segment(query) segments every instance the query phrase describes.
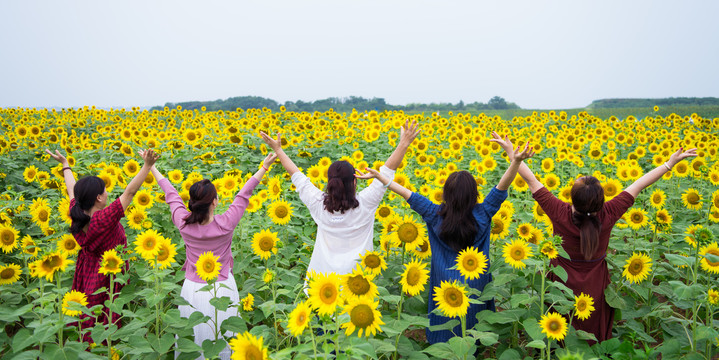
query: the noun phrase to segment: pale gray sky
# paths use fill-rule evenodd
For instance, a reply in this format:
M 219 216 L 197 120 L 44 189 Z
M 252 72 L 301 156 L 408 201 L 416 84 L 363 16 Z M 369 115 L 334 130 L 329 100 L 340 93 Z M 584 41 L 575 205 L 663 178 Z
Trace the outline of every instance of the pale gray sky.
M 64 107 L 90 105 L 105 107 L 149 106 L 191 100 L 213 100 L 248 95 L 268 97 L 280 102 L 350 96 L 381 97 L 391 104 L 470 101 L 486 102 L 496 94 L 525 108 L 559 108 L 582 107 L 599 98 L 706 96 L 719 97 L 719 1 L 389 1 L 148 1 L 26 1 L 0 2 L 0 107 Z

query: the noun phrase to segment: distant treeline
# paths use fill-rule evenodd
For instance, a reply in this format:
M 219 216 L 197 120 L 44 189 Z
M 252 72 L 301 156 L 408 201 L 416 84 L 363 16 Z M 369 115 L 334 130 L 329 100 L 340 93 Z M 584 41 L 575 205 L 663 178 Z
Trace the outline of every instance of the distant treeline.
M 602 99 L 593 101 L 587 108 L 635 108 L 644 107 L 651 108 L 655 106 L 719 106 L 719 98 L 711 97 L 705 97 L 701 98 L 693 97 L 680 97 L 676 98 L 670 98 L 648 99 L 639 98 L 633 99 Z
M 384 98 L 378 98 L 366 99 L 362 97 L 352 96 L 344 98 L 334 97 L 308 102 L 300 100 L 281 103 L 271 99 L 254 96 L 243 96 L 229 98 L 224 100 L 206 101 L 193 101 L 173 103 L 166 103 L 163 107 L 157 106 L 150 110 L 161 110 L 165 107 L 172 108 L 180 106 L 184 109 L 191 110 L 200 109 L 204 106 L 206 111 L 215 111 L 219 110 L 232 111 L 237 109 L 266 108 L 276 111 L 283 105 L 287 111 L 308 112 L 325 111 L 331 108 L 338 112 L 351 112 L 353 108 L 358 111 L 385 110 L 402 110 L 415 113 L 425 111 L 453 111 L 475 112 L 485 110 L 521 109 L 515 104 L 507 101 L 501 97 L 495 96 L 486 103 L 476 102 L 465 104 L 462 100 L 455 104 L 449 103 L 433 103 L 429 104 L 413 103 L 404 106 L 387 104 Z

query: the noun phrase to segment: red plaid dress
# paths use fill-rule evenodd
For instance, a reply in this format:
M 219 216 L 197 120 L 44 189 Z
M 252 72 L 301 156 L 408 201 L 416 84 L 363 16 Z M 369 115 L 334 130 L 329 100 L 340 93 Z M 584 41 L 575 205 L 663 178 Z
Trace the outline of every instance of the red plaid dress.
M 118 245 L 127 245 L 124 229 L 120 223 L 120 219 L 124 216 L 124 210 L 119 198 L 108 206 L 94 213 L 89 223 L 87 232 L 80 232 L 73 235 L 81 247 L 76 264 L 76 269 L 73 281 L 72 289 L 86 294 L 89 307 L 104 303 L 109 297 L 107 291 L 93 295 L 97 290 L 103 287 L 109 289 L 110 277 L 99 273 L 101 259 L 104 252 L 114 248 Z M 89 329 L 95 326 L 95 319 L 91 317 L 85 317 L 81 328 Z M 97 319 L 107 325 L 107 317 L 108 309 L 103 306 L 103 312 Z M 118 293 L 123 287 L 115 282 L 114 292 Z M 92 342 L 88 331 L 85 335 L 85 341 Z M 113 323 L 119 319 L 119 314 L 113 314 Z M 70 204 L 70 208 L 74 207 L 76 202 L 74 198 Z

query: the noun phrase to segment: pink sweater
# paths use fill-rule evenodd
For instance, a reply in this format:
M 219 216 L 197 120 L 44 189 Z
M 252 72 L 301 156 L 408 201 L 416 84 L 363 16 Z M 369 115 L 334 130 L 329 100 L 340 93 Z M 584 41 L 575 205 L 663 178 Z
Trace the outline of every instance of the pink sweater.
M 221 267 L 218 281 L 226 280 L 234 264 L 231 249 L 233 233 L 249 203 L 249 197 L 259 182 L 253 177 L 249 180 L 239 192 L 225 213 L 214 216 L 214 220 L 210 224 L 202 225 L 196 223 L 184 226 L 184 219 L 190 213 L 186 208 L 181 198 L 176 190 L 167 179 L 162 179 L 159 184 L 165 194 L 166 203 L 170 205 L 172 220 L 179 230 L 185 243 L 186 251 L 186 261 L 181 270 L 186 271 L 185 278 L 195 282 L 205 283 L 197 274 L 195 265 L 200 255 L 210 250 L 215 256 L 219 256 Z

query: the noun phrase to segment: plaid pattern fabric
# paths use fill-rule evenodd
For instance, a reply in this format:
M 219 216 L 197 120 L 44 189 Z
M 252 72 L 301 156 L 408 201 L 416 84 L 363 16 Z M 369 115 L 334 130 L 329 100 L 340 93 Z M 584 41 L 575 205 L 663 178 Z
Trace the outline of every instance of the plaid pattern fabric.
M 78 256 L 72 289 L 86 294 L 88 302 L 88 308 L 105 302 L 109 297 L 107 292 L 93 294 L 99 289 L 104 287 L 109 289 L 110 277 L 99 273 L 101 259 L 104 252 L 114 248 L 118 245 L 127 245 L 124 229 L 120 223 L 120 219 L 124 216 L 124 210 L 119 198 L 101 210 L 94 213 L 89 223 L 87 232 L 81 232 L 73 234 L 81 249 Z M 91 317 L 84 317 L 82 323 L 82 329 L 92 328 L 95 323 L 95 319 Z M 107 315 L 108 309 L 103 306 L 103 314 L 99 316 L 98 320 L 106 324 L 108 323 Z M 116 283 L 113 291 L 117 293 L 122 289 L 121 285 Z M 113 314 L 113 323 L 119 319 L 119 314 Z M 75 207 L 76 202 L 74 198 L 70 204 L 70 208 Z M 84 341 L 92 342 L 88 332 Z

